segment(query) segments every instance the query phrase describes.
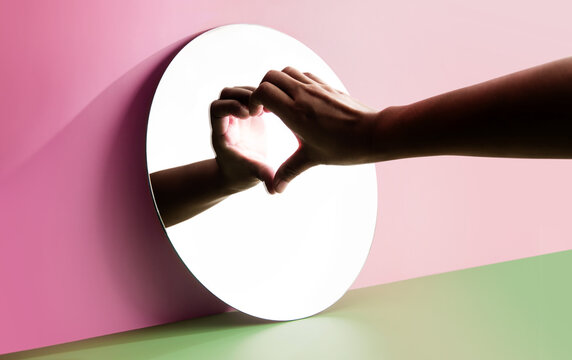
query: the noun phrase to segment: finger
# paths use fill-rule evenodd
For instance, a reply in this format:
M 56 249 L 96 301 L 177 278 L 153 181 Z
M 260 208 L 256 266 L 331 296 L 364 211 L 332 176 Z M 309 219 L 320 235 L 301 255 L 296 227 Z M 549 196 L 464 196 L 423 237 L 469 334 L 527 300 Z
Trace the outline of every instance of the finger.
M 257 176 L 260 180 L 264 182 L 267 192 L 271 194 L 275 194 L 275 190 L 273 184 L 273 180 L 275 172 L 271 167 L 265 164 L 261 163 L 260 162 L 258 169 L 258 176 Z
M 248 106 L 249 102 L 250 95 L 252 94 L 253 90 L 242 88 L 244 87 L 227 87 L 222 90 L 220 95 L 220 99 L 233 99 L 239 101 L 243 106 Z
M 289 66 L 285 68 L 281 71 L 287 74 L 293 78 L 305 84 L 311 84 L 313 83 L 312 79 L 308 77 L 303 73 L 296 69 L 292 67 Z
M 225 99 L 221 100 L 215 100 L 211 105 L 210 110 L 211 126 L 214 135 L 221 135 L 225 134 L 228 128 L 229 121 L 228 116 L 231 115 L 240 118 L 247 118 L 249 115 L 247 107 L 242 105 L 239 101 L 231 99 Z
M 252 93 L 256 88 L 252 86 L 237 86 L 230 88 L 226 88 L 221 92 L 220 99 L 235 99 L 245 106 L 249 107 L 249 98 Z M 266 113 L 271 111 L 266 108 L 262 108 L 262 111 Z M 261 111 L 258 112 L 261 113 Z
M 280 89 L 286 94 L 293 99 L 295 93 L 301 84 L 300 82 L 293 78 L 289 75 L 283 72 L 274 70 L 270 70 L 264 77 L 260 83 L 268 82 L 274 85 Z
M 273 185 L 273 181 L 275 172 L 273 168 L 266 164 L 260 161 L 253 159 L 249 159 L 249 162 L 252 167 L 253 175 L 264 183 L 267 190 L 270 194 L 274 194 L 275 192 Z
M 245 88 L 243 89 L 250 90 L 251 92 L 255 92 L 253 91 L 256 90 L 256 87 L 250 86 L 238 86 L 241 88 Z M 268 113 L 271 112 L 270 110 L 264 107 L 262 107 L 262 109 L 264 113 Z
M 304 75 L 306 75 L 306 76 L 322 86 L 325 89 L 329 91 L 334 92 L 341 94 L 345 94 L 344 92 L 334 88 L 317 76 L 311 73 L 307 72 L 305 72 Z
M 261 106 L 274 113 L 282 118 L 286 118 L 290 114 L 290 110 L 293 106 L 294 103 L 292 99 L 279 88 L 275 85 L 269 82 L 263 82 L 252 94 L 250 98 L 249 111 L 252 116 L 261 114 Z
M 257 88 L 253 86 L 237 86 L 237 88 L 245 89 L 251 91 L 251 92 L 255 90 Z
M 304 72 L 303 74 L 307 77 L 316 82 L 322 85 L 328 85 L 327 83 L 322 80 L 322 79 L 315 75 L 309 72 Z
M 315 165 L 308 159 L 301 147 L 296 152 L 289 157 L 280 167 L 277 171 L 274 177 L 273 184 L 274 190 L 279 193 L 282 193 L 290 182 L 296 177 L 306 170 Z

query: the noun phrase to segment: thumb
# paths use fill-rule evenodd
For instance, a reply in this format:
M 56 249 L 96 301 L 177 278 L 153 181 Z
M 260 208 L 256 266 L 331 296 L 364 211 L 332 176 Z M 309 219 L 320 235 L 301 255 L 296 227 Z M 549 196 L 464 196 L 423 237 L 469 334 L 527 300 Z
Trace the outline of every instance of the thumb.
M 289 182 L 306 170 L 315 165 L 315 164 L 310 161 L 302 147 L 299 147 L 279 168 L 276 173 L 274 177 L 273 186 L 276 192 L 281 193 L 284 191 Z
M 257 162 L 255 165 L 256 177 L 260 180 L 264 182 L 266 188 L 268 193 L 274 194 L 273 181 L 274 174 L 274 170 L 269 166 L 261 162 Z

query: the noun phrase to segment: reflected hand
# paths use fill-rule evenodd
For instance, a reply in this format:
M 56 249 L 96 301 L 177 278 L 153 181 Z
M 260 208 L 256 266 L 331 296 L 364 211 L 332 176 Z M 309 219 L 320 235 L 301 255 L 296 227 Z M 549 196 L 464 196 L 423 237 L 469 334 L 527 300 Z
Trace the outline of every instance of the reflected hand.
M 250 87 L 234 87 L 224 89 L 221 93 L 220 98 L 212 103 L 210 109 L 212 132 L 212 142 L 216 155 L 216 161 L 223 175 L 225 187 L 233 193 L 245 190 L 254 186 L 263 180 L 268 191 L 274 194 L 273 185 L 274 170 L 266 162 L 266 156 L 267 150 L 265 129 L 263 120 L 259 115 L 251 116 L 248 109 L 249 100 L 254 88 Z
M 357 101 L 348 95 L 334 89 L 311 73 L 303 73 L 288 66 L 282 71 L 269 71 L 251 97 L 249 107 L 250 114 L 260 114 L 263 108 L 273 112 L 294 132 L 299 141 L 300 145 L 296 152 L 282 164 L 275 175 L 273 184 L 275 191 L 282 192 L 290 181 L 302 172 L 315 165 L 322 164 L 352 164 L 368 162 L 371 151 L 371 135 L 376 118 L 377 112 Z

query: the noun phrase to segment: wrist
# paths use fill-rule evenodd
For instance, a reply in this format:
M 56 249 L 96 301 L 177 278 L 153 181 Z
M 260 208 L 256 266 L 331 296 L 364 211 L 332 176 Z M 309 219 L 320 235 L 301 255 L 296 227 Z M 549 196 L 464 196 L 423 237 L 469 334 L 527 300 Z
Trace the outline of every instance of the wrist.
M 239 192 L 246 190 L 252 187 L 257 184 L 259 180 L 250 176 L 246 176 L 243 172 L 237 169 L 229 168 L 221 164 L 221 159 L 218 157 L 216 157 L 216 162 L 218 171 L 217 178 L 217 185 L 223 195 L 228 196 L 232 195 Z
M 215 181 L 216 185 L 220 192 L 223 196 L 227 197 L 234 194 L 239 191 L 235 188 L 237 187 L 232 177 L 223 170 L 225 168 L 221 165 L 221 161 L 219 157 L 215 157 L 216 170 L 216 174 Z
M 404 106 L 390 106 L 374 114 L 373 124 L 369 135 L 368 135 L 372 157 L 371 161 L 376 162 L 397 159 L 402 157 L 405 143 L 405 140 L 399 126 L 402 121 L 404 110 Z

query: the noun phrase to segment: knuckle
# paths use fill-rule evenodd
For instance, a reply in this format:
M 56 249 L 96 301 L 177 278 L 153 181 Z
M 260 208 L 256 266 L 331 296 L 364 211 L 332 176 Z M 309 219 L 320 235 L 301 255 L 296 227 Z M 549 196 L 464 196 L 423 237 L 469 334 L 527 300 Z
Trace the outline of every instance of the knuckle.
M 291 66 L 286 66 L 282 71 L 282 72 L 287 73 L 291 73 L 297 70 Z
M 220 102 L 217 100 L 213 101 L 210 105 L 210 109 L 209 109 L 211 114 L 215 112 L 216 112 L 218 106 Z
M 262 81 L 263 82 L 270 81 L 270 80 L 275 78 L 279 72 L 280 71 L 274 70 L 269 70 L 265 75 Z
M 229 103 L 229 111 L 234 114 L 236 114 L 240 113 L 242 106 L 238 101 L 233 101 Z
M 271 85 L 269 82 L 265 81 L 263 81 L 254 92 L 254 93 L 258 95 L 267 93 L 270 89 Z
M 220 94 L 220 97 L 229 96 L 232 92 L 233 89 L 229 87 L 224 87 L 226 88 L 223 88 Z

